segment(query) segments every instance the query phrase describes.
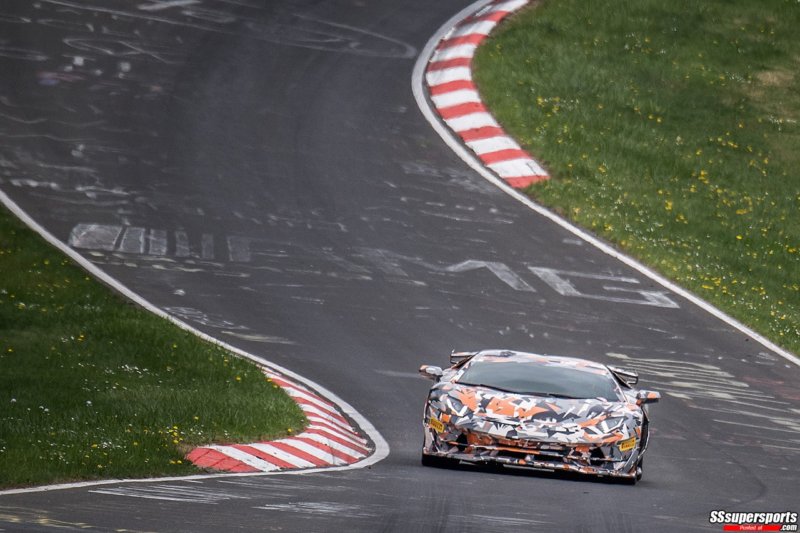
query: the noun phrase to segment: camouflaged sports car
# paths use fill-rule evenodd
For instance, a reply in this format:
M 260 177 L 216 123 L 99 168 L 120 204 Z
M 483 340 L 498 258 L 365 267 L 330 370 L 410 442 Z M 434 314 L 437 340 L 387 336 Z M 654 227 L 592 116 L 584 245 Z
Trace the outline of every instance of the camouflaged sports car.
M 445 466 L 462 462 L 489 463 L 551 471 L 569 471 L 598 476 L 620 478 L 635 484 L 642 476 L 643 457 L 648 445 L 648 416 L 646 404 L 659 401 L 660 393 L 633 389 L 639 378 L 635 371 L 605 365 L 582 359 L 502 350 L 487 350 L 478 352 L 454 352 L 450 357 L 451 367 L 444 370 L 436 366 L 424 365 L 419 369 L 422 375 L 436 382 L 431 389 L 424 410 L 424 441 L 421 463 L 426 466 Z

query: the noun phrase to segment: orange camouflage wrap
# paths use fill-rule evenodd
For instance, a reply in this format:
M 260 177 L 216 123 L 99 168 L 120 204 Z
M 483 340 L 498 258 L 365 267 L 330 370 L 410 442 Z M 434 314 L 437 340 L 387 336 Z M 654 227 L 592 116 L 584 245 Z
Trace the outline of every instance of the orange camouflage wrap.
M 430 391 L 424 414 L 425 441 L 422 459 L 433 457 L 470 462 L 490 462 L 548 470 L 566 470 L 589 474 L 637 479 L 641 474 L 641 462 L 648 440 L 646 403 L 657 401 L 660 394 L 649 391 L 637 391 L 620 379 L 605 365 L 582 359 L 497 350 L 479 352 L 447 369 Z M 503 365 L 503 372 L 518 373 L 521 365 L 564 368 L 568 372 L 587 372 L 615 381 L 616 389 L 612 398 L 580 398 L 510 392 L 489 387 L 458 382 L 473 364 Z

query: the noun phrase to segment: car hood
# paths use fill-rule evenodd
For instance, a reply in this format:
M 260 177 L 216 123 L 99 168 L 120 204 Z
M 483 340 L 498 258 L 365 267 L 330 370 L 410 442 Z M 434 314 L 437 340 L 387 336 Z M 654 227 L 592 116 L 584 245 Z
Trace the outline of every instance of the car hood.
M 431 394 L 431 404 L 443 414 L 449 424 L 475 432 L 512 439 L 530 439 L 544 442 L 569 443 L 613 443 L 636 435 L 636 428 L 640 427 L 643 416 L 639 405 L 625 401 L 609 401 L 602 399 L 567 399 L 501 392 L 490 388 L 443 383 L 434 387 Z

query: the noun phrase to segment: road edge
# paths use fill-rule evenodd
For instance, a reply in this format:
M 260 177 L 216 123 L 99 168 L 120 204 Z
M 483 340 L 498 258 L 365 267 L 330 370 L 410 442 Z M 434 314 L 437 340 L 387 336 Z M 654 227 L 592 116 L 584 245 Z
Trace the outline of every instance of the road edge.
M 550 220 L 577 237 L 683 298 L 757 342 L 767 349 L 796 365 L 800 366 L 800 358 L 786 350 L 701 298 L 657 273 L 635 259 L 623 253 L 531 199 L 517 190 L 507 181 L 491 170 L 475 153 L 468 149 L 461 137 L 447 125 L 447 119 L 441 115 L 431 99 L 430 92 L 426 79 L 427 68 L 440 43 L 467 19 L 492 6 L 504 5 L 515 6 L 513 12 L 529 4 L 528 0 L 478 0 L 465 8 L 445 22 L 426 44 L 416 61 L 412 73 L 411 86 L 414 97 L 422 114 L 447 145 L 468 165 L 480 175 L 510 196 L 538 214 Z M 469 77 L 471 80 L 471 62 L 469 68 Z
M 374 449 L 372 453 L 354 463 L 342 466 L 332 466 L 263 472 L 206 474 L 152 478 L 118 479 L 67 483 L 12 489 L 0 490 L 0 496 L 23 493 L 70 489 L 119 483 L 194 480 L 234 476 L 258 476 L 282 474 L 302 474 L 323 471 L 333 471 L 359 469 L 371 466 L 387 457 L 390 451 L 388 444 L 374 426 L 350 404 L 323 386 L 288 369 L 222 341 L 197 329 L 185 322 L 167 313 L 127 287 L 64 243 L 37 222 L 4 192 L 0 189 L 0 202 L 23 223 L 101 282 L 142 308 L 205 340 L 221 347 L 240 357 L 254 362 L 269 374 L 281 376 L 289 382 L 293 381 L 303 385 L 331 403 L 351 420 L 371 442 Z M 297 403 L 303 410 L 303 404 Z

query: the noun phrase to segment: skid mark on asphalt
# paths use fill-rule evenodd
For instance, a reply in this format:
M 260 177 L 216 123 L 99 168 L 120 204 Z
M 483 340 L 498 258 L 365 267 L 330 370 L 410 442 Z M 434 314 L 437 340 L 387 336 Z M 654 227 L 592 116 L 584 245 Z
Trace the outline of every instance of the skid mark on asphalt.
M 247 499 L 247 496 L 234 492 L 222 491 L 217 488 L 209 488 L 189 486 L 181 484 L 156 484 L 147 486 L 135 485 L 90 490 L 89 493 L 166 501 L 214 505 L 224 501 L 235 499 Z
M 674 359 L 633 357 L 625 354 L 610 352 L 605 354 L 619 363 L 636 369 L 647 383 L 668 396 L 685 401 L 690 408 L 711 412 L 711 421 L 723 425 L 726 444 L 758 446 L 795 455 L 800 453 L 800 409 L 794 404 L 756 387 L 713 364 Z
M 92 505 L 112 508 L 127 504 L 113 501 L 118 496 L 138 500 L 154 500 L 162 502 L 165 510 L 192 504 L 222 508 L 239 512 L 262 512 L 255 516 L 265 517 L 287 516 L 295 525 L 292 530 L 307 531 L 363 530 L 368 531 L 386 530 L 381 524 L 394 523 L 400 531 L 430 530 L 431 516 L 440 516 L 459 531 L 496 532 L 552 530 L 555 525 L 529 506 L 520 506 L 511 501 L 482 501 L 467 509 L 458 504 L 458 512 L 449 513 L 451 501 L 440 506 L 433 497 L 437 490 L 451 491 L 456 495 L 475 487 L 471 478 L 459 476 L 450 480 L 455 484 L 448 486 L 440 483 L 436 488 L 428 486 L 413 473 L 395 471 L 385 472 L 374 471 L 368 478 L 350 478 L 345 474 L 319 472 L 313 476 L 239 477 L 197 481 L 192 483 L 167 482 L 137 486 L 114 486 L 90 491 L 97 497 Z M 405 488 L 398 493 L 386 484 L 388 479 L 402 482 Z M 398 508 L 399 500 L 411 503 L 413 510 Z
M 46 509 L 41 509 L 4 506 L 0 508 L 0 525 L 11 525 L 8 531 L 18 531 L 20 529 L 19 525 L 24 524 L 37 526 L 35 530 L 40 530 L 43 528 L 58 530 L 95 530 L 100 529 L 81 521 L 55 519 L 51 515 L 51 511 Z M 7 531 L 6 529 L 0 527 L 0 531 Z
M 544 525 L 548 524 L 549 522 L 525 518 L 517 518 L 509 516 L 498 516 L 474 514 L 470 517 L 475 519 L 480 523 L 490 524 L 494 526 L 500 526 L 510 528 L 521 528 Z
M 254 507 L 254 509 L 278 512 L 285 512 L 300 515 L 303 517 L 308 517 L 312 515 L 333 516 L 347 516 L 355 518 L 372 518 L 380 516 L 372 507 L 354 504 L 348 504 L 333 502 L 319 502 L 295 501 L 291 502 L 278 504 L 270 504 Z
M 252 334 L 232 332 L 232 331 L 223 330 L 221 333 L 247 341 L 271 344 L 276 344 L 291 345 L 296 344 L 295 342 L 285 338 L 277 336 L 272 336 L 253 333 Z
M 295 345 L 294 341 L 280 336 L 270 335 L 254 332 L 247 326 L 235 323 L 217 316 L 213 316 L 200 310 L 191 307 L 171 306 L 162 308 L 167 312 L 182 320 L 200 325 L 217 329 L 223 334 L 248 341 L 268 344 Z
M 148 11 L 152 12 L 177 7 L 183 7 L 201 3 L 200 0 L 156 0 L 150 3 L 145 3 L 137 5 L 137 9 L 144 11 Z
M 180 0 L 141 3 L 131 10 L 131 2 L 109 1 L 95 4 L 66 0 L 43 0 L 43 4 L 79 11 L 87 11 L 112 18 L 121 17 L 127 20 L 140 20 L 152 24 L 158 24 L 216 33 L 243 35 L 253 39 L 281 45 L 370 57 L 408 59 L 416 56 L 417 50 L 411 45 L 392 37 L 361 28 L 303 16 L 283 10 L 277 12 L 267 23 L 227 9 L 225 2 Z M 202 4 L 211 7 L 198 7 Z
M 575 272 L 524 263 L 521 267 L 514 268 L 506 262 L 474 258 L 448 263 L 432 261 L 422 257 L 405 255 L 388 249 L 362 248 L 341 252 L 328 248 L 315 248 L 295 243 L 231 235 L 218 239 L 209 233 L 204 233 L 193 243 L 185 230 L 171 231 L 130 226 L 89 223 L 80 223 L 73 227 L 68 242 L 73 248 L 117 254 L 122 261 L 115 264 L 138 266 L 129 256 L 143 258 L 196 259 L 202 261 L 220 260 L 228 264 L 251 265 L 255 268 L 269 268 L 277 274 L 287 274 L 296 284 L 298 278 L 309 275 L 360 281 L 373 281 L 378 273 L 388 282 L 427 288 L 432 280 L 471 275 L 476 271 L 484 271 L 515 292 L 538 293 L 533 284 L 536 279 L 560 296 L 673 309 L 681 307 L 666 291 L 640 288 L 641 283 L 638 278 L 602 272 Z M 190 267 L 152 264 L 152 268 L 205 272 L 210 266 L 236 276 L 223 262 L 216 265 L 192 263 Z M 250 275 L 240 271 L 242 278 Z M 419 279 L 421 271 L 425 279 Z M 218 247 L 215 242 L 224 242 Z

